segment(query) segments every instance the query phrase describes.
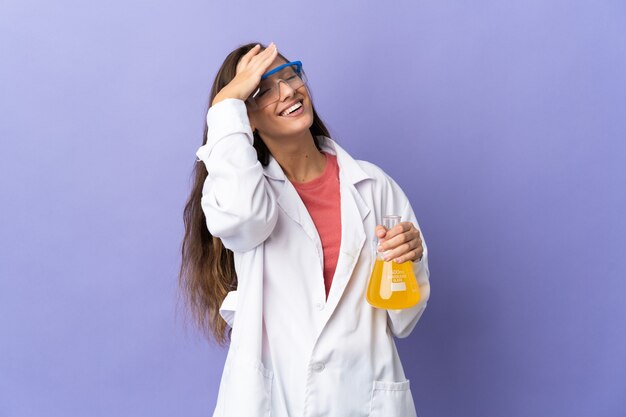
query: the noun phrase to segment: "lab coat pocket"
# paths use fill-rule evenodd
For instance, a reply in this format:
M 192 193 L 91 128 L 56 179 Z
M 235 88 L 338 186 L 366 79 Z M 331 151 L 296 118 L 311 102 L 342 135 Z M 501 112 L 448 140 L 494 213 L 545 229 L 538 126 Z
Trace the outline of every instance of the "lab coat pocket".
M 370 410 L 370 417 L 416 417 L 416 412 L 410 388 L 410 382 L 407 378 L 404 382 L 393 382 L 374 380 L 372 388 Z
M 260 361 L 237 349 L 229 353 L 224 368 L 225 379 L 224 394 L 223 398 L 219 399 L 223 410 L 221 416 L 226 417 L 262 416 L 269 417 L 271 406 L 271 394 L 273 379 L 273 371 L 265 367 Z

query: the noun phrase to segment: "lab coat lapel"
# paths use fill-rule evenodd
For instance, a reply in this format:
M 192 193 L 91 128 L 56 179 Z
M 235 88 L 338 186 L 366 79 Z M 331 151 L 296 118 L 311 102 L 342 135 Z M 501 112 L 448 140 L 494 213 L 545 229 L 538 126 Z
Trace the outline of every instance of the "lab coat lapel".
M 266 176 L 273 179 L 283 181 L 282 185 L 279 185 L 280 190 L 277 203 L 291 219 L 301 226 L 307 236 L 314 244 L 317 250 L 321 271 L 323 271 L 323 249 L 320 238 L 314 223 L 307 209 L 292 183 L 288 181 L 277 161 L 271 156 L 270 161 L 264 172 Z
M 356 266 L 359 261 L 361 252 L 366 241 L 365 220 L 371 211 L 358 191 L 356 184 L 360 182 L 371 178 L 346 151 L 330 138 L 323 137 L 324 147 L 333 151 L 337 156 L 340 174 L 341 226 L 342 224 L 340 251 L 328 298 L 324 310 L 325 314 L 322 325 L 319 329 L 318 337 L 335 310 L 352 276 Z
M 301 226 L 307 236 L 314 244 L 316 248 L 320 265 L 321 271 L 323 271 L 323 248 L 321 243 L 321 239 L 310 214 L 292 183 L 289 181 L 285 181 L 282 191 L 277 201 L 288 216 Z
M 366 241 L 366 234 L 364 228 L 364 222 L 370 210 L 356 189 L 354 185 L 346 180 L 346 176 L 340 174 L 341 210 L 341 219 L 342 225 L 340 251 L 329 294 L 324 311 L 326 312 L 320 331 L 322 330 L 336 308 L 353 274 L 353 272 L 359 260 L 361 252 Z

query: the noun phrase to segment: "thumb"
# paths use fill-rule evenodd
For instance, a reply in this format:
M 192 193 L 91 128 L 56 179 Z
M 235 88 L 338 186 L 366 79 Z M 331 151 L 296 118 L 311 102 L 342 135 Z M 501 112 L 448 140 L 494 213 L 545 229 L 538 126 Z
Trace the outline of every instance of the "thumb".
M 377 225 L 375 231 L 376 229 L 376 236 L 379 238 L 384 238 L 386 234 L 386 229 L 381 225 Z

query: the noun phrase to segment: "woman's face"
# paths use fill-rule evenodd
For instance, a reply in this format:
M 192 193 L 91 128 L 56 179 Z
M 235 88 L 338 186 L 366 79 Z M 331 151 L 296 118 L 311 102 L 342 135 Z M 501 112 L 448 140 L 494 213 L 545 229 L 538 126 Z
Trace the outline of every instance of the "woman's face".
M 308 130 L 313 123 L 313 110 L 306 84 L 294 90 L 287 82 L 279 82 L 279 99 L 278 101 L 258 110 L 251 110 L 248 107 L 248 114 L 252 129 L 257 129 L 259 134 L 265 139 L 294 136 Z M 302 102 L 302 108 L 292 114 L 286 115 L 280 115 L 286 110 L 298 102 Z M 287 62 L 280 57 L 276 57 L 272 65 L 268 68 L 267 72 Z

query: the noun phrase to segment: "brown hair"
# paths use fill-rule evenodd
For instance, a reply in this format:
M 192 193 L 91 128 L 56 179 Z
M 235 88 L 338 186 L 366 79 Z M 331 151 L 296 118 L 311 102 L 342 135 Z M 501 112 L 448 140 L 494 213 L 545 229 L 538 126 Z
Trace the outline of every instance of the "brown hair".
M 193 318 L 197 325 L 209 339 L 213 338 L 219 345 L 226 345 L 231 339 L 227 324 L 219 314 L 219 308 L 227 293 L 237 288 L 237 278 L 234 266 L 233 252 L 223 246 L 220 238 L 211 235 L 207 228 L 205 215 L 201 206 L 202 188 L 208 173 L 204 163 L 198 161 L 192 171 L 193 183 L 191 192 L 184 209 L 183 217 L 185 229 L 182 245 L 182 259 L 178 277 L 180 288 L 186 300 Z M 241 58 L 258 43 L 249 43 L 234 50 L 228 55 L 218 71 L 212 86 L 208 106 L 210 107 L 217 93 L 235 77 L 237 64 Z M 329 132 L 313 107 L 313 123 L 310 128 L 316 147 L 320 150 L 320 146 L 317 135 L 329 136 Z M 270 152 L 259 134 L 255 132 L 253 145 L 256 150 L 259 162 L 265 167 L 269 162 Z M 206 144 L 208 128 L 205 120 L 203 139 L 203 145 Z M 289 62 L 280 52 L 278 56 Z M 262 51 L 267 47 L 260 43 Z

